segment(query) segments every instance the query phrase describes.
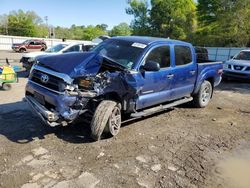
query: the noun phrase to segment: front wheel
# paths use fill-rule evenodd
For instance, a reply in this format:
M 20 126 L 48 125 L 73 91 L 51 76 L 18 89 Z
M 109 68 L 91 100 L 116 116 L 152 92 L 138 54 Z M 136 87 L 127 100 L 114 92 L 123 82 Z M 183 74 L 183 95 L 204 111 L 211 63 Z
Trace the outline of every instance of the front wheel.
M 193 96 L 194 100 L 193 98 L 193 103 L 195 107 L 202 108 L 206 107 L 210 101 L 212 95 L 213 89 L 213 88 L 210 82 L 205 80 L 201 85 L 200 88 L 199 92 Z
M 118 103 L 114 101 L 108 100 L 103 100 L 98 106 L 94 114 L 93 118 L 91 122 L 91 135 L 94 140 L 100 140 L 103 133 L 104 132 L 109 134 L 112 136 L 116 136 L 119 132 L 121 125 L 121 105 Z
M 10 90 L 11 88 L 11 84 L 7 83 L 3 83 L 2 85 L 2 89 L 6 91 Z

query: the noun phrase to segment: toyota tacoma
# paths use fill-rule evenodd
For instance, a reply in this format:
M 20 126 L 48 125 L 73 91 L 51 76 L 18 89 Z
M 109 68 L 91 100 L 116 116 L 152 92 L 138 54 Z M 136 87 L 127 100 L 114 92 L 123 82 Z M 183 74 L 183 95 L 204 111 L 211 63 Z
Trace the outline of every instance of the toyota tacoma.
M 207 60 L 203 62 L 197 61 L 194 47 L 190 44 L 185 42 L 167 39 L 146 37 L 127 36 L 129 37 L 116 37 L 108 39 L 96 46 L 92 51 L 83 53 L 72 53 L 45 57 L 41 57 L 32 68 L 26 88 L 26 100 L 37 115 L 47 124 L 51 126 L 66 126 L 75 122 L 79 119 L 90 119 L 91 133 L 92 137 L 97 140 L 108 134 L 114 136 L 118 134 L 124 117 L 129 118 L 140 118 L 185 103 L 192 101 L 195 106 L 201 108 L 207 106 L 212 96 L 214 87 L 220 83 L 222 71 L 222 62 L 211 62 Z

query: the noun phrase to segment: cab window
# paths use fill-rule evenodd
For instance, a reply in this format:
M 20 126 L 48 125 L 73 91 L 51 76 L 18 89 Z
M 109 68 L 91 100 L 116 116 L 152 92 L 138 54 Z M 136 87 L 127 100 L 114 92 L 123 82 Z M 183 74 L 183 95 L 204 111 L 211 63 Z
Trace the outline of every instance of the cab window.
M 186 46 L 178 46 L 178 45 L 174 47 L 175 55 L 175 65 L 178 66 L 184 65 L 188 64 L 192 62 L 192 53 L 190 48 Z
M 161 68 L 165 68 L 170 67 L 170 47 L 168 46 L 159 46 L 161 47 L 157 47 L 152 50 L 148 55 L 146 59 L 145 64 L 149 61 L 153 61 L 159 63 L 160 67 Z

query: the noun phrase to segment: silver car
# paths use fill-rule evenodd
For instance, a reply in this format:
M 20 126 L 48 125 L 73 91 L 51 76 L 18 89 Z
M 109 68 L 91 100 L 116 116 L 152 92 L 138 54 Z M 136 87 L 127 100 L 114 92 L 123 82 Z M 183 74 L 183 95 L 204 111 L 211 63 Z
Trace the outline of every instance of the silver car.
M 232 59 L 229 60 L 224 63 L 223 71 L 223 75 L 222 75 L 224 79 L 238 79 L 243 81 L 248 80 L 250 80 L 250 49 L 248 50 L 243 50 L 239 53 L 235 55 Z

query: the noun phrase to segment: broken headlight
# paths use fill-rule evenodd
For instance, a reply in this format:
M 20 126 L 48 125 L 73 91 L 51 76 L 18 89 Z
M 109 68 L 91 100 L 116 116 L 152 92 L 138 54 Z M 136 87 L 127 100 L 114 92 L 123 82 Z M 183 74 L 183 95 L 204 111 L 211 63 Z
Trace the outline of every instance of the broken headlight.
M 78 78 L 76 82 L 80 90 L 81 89 L 89 89 L 93 88 L 93 80 L 89 78 Z

